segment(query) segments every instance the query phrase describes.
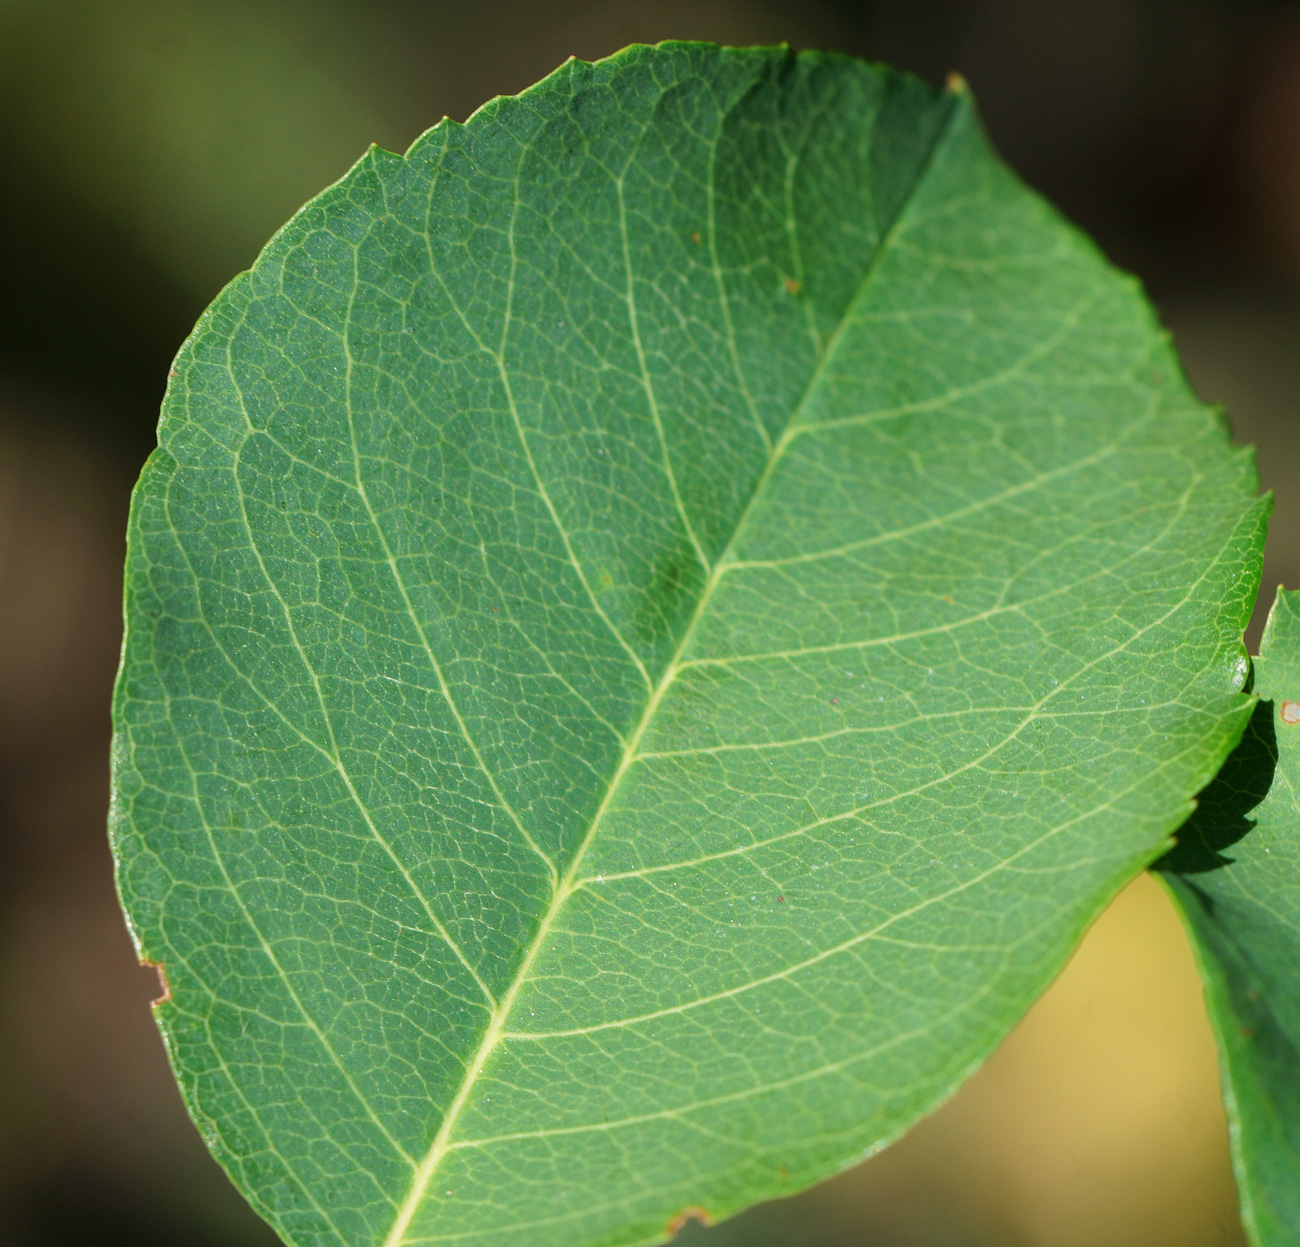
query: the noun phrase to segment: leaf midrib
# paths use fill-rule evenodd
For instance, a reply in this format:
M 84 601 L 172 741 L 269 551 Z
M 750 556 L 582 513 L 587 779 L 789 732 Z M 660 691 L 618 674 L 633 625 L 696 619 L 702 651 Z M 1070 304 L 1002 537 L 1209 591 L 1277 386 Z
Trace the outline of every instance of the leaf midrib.
M 712 567 L 690 619 L 659 680 L 655 684 L 633 733 L 626 739 L 620 761 L 566 871 L 556 884 L 550 902 L 506 992 L 501 996 L 436 1135 L 418 1169 L 382 1247 L 400 1247 L 443 1157 L 451 1150 L 451 1135 L 478 1079 L 504 1034 L 513 1006 L 564 905 L 575 890 L 578 872 L 628 769 L 639 759 L 639 744 L 678 673 L 685 655 L 721 578 L 730 565 L 732 552 L 800 425 L 800 417 L 825 372 L 896 233 L 907 208 L 934 165 L 935 157 L 951 136 L 965 94 L 949 88 L 949 108 L 905 193 L 900 196 L 894 217 L 885 228 L 855 290 L 824 347 L 779 439 L 773 446 L 726 545 Z

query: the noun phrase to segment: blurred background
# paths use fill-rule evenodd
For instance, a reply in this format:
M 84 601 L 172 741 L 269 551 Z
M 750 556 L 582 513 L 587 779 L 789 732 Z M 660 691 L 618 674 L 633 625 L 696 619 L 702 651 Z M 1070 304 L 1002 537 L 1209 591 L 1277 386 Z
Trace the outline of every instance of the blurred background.
M 994 139 L 1010 162 L 1146 282 L 1203 397 L 1227 405 L 1238 440 L 1259 444 L 1261 477 L 1278 495 L 1264 582 L 1300 584 L 1300 6 L 1254 0 L 90 0 L 0 0 L 0 557 L 0 1243 L 17 1247 L 269 1246 L 275 1241 L 229 1187 L 186 1120 L 147 1008 L 157 981 L 136 963 L 114 901 L 105 832 L 110 691 L 118 649 L 122 534 L 130 487 L 148 450 L 170 359 L 203 307 L 303 200 L 341 175 L 371 140 L 399 152 L 445 113 L 461 119 L 489 97 L 522 89 L 572 54 L 593 59 L 634 41 L 682 38 L 834 48 L 890 62 L 934 81 L 956 68 L 971 81 Z M 1214 1056 L 1189 953 L 1159 886 L 1143 878 L 1102 918 L 1065 974 L 990 1063 L 956 1099 L 893 1148 L 804 1197 L 755 1209 L 723 1227 L 683 1232 L 692 1247 L 1193 1247 L 1240 1244 Z

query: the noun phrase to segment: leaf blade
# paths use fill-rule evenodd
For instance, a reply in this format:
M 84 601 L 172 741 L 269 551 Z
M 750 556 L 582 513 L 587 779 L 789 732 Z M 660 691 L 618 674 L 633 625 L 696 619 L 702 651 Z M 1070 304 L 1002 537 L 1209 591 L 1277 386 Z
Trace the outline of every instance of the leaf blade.
M 1300 944 L 1294 927 L 1300 877 L 1295 796 L 1297 758 L 1293 724 L 1282 710 L 1300 686 L 1300 619 L 1296 594 L 1279 588 L 1255 665 L 1254 691 L 1261 699 L 1243 742 L 1202 798 L 1199 810 L 1180 833 L 1178 846 L 1161 864 L 1161 875 L 1183 915 L 1201 971 L 1210 1018 L 1218 1044 L 1236 1176 L 1244 1221 L 1252 1243 L 1262 1247 L 1300 1242 L 1300 1200 L 1295 1179 L 1300 1169 L 1300 1091 L 1294 1074 L 1300 1049 L 1300 1020 L 1296 1015 Z
M 566 70 L 463 127 L 440 126 L 403 159 L 377 152 L 300 215 L 212 310 L 181 358 L 157 456 L 136 496 L 130 637 L 119 693 L 118 840 L 124 898 L 148 955 L 167 962 L 175 999 L 161 1014 L 191 1108 L 236 1180 L 291 1241 L 352 1243 L 535 1237 L 625 1242 L 652 1237 L 686 1204 L 725 1212 L 834 1170 L 941 1099 L 1015 1020 L 1107 897 L 1157 849 L 1244 723 L 1239 640 L 1262 523 L 1251 470 L 1189 395 L 1139 296 L 991 158 L 968 106 L 849 60 L 672 45 Z

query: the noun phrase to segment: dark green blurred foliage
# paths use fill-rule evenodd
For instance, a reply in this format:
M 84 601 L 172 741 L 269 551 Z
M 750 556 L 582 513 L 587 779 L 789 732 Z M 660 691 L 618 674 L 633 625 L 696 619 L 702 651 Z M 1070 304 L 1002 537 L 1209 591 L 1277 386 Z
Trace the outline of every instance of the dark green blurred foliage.
M 1148 283 L 1204 396 L 1228 403 L 1239 440 L 1260 442 L 1262 477 L 1279 495 L 1263 580 L 1300 580 L 1300 8 L 1254 0 L 680 0 L 0 0 L 0 290 L 0 957 L 0 1241 L 22 1247 L 268 1244 L 270 1238 L 229 1189 L 182 1114 L 146 1007 L 155 979 L 135 964 L 113 900 L 104 831 L 109 690 L 117 655 L 121 538 L 128 489 L 148 448 L 171 357 L 207 302 L 305 199 L 341 175 L 371 141 L 399 151 L 444 114 L 462 118 L 494 94 L 519 91 L 572 54 L 594 59 L 632 41 L 683 38 L 837 48 L 937 78 L 958 69 L 970 80 L 995 141 L 1018 170 Z M 1086 1217 L 1029 1218 L 1003 1190 L 988 1195 L 951 1177 L 958 1118 L 939 1116 L 902 1147 L 809 1199 L 755 1212 L 718 1231 L 687 1230 L 695 1244 L 1086 1246 L 1100 1233 Z M 1199 1243 L 1238 1243 L 1230 1203 L 1216 1194 Z M 1165 1237 L 1130 1220 L 1132 1246 L 1191 1240 Z M 1251 819 L 1245 788 L 1239 785 L 1240 826 Z M 1190 1170 L 1170 1180 L 1216 1188 Z

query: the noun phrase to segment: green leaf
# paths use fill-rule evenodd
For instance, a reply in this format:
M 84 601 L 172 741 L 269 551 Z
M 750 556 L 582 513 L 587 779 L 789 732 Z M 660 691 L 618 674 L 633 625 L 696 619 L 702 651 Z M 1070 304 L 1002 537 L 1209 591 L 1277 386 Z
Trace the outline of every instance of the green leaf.
M 1159 865 L 1185 918 L 1201 970 L 1211 1022 L 1219 1045 L 1231 1141 L 1244 1222 L 1254 1247 L 1300 1244 L 1300 807 L 1300 592 L 1278 591 L 1254 667 L 1254 692 L 1261 697 L 1246 734 L 1178 836 L 1178 845 Z
M 1109 897 L 1163 848 L 1248 721 L 1242 629 L 1254 594 L 1264 516 L 1251 461 L 1190 393 L 1141 293 L 993 158 L 967 99 L 843 57 L 674 43 L 564 67 L 529 92 L 428 132 L 404 158 L 376 150 L 299 214 L 213 305 L 182 352 L 130 523 L 127 643 L 118 694 L 114 824 L 122 894 L 143 956 L 164 964 L 172 997 L 157 1010 L 190 1111 L 239 1187 L 294 1244 L 621 1244 L 656 1240 L 685 1208 L 721 1215 L 828 1175 L 883 1144 L 951 1092 L 1017 1020 Z

